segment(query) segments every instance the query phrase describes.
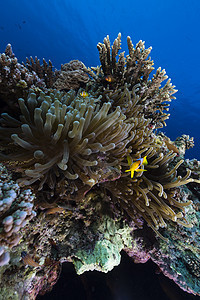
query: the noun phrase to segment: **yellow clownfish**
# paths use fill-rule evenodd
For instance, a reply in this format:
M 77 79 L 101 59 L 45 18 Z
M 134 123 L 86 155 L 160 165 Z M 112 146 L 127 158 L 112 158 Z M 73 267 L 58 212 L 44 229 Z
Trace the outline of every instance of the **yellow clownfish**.
M 89 95 L 86 91 L 82 91 L 80 94 L 80 96 L 82 96 L 84 98 L 88 96 Z
M 130 167 L 130 169 L 124 171 L 127 172 L 131 172 L 131 178 L 133 178 L 134 174 L 134 172 L 140 172 L 146 171 L 148 170 L 140 169 L 138 168 L 142 166 L 142 165 L 146 165 L 148 164 L 147 160 L 147 156 L 145 156 L 142 158 L 138 159 L 134 162 L 133 162 L 131 157 L 129 156 L 127 156 L 128 164 Z

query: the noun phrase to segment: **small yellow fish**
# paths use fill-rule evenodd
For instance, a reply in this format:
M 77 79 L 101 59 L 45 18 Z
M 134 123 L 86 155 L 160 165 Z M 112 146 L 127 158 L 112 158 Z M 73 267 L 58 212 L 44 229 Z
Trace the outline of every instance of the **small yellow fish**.
M 88 96 L 89 95 L 86 91 L 82 91 L 80 94 L 80 96 L 82 96 L 84 98 Z
M 114 77 L 112 75 L 108 75 L 103 78 L 108 82 L 111 83 L 115 81 Z
M 142 158 L 138 159 L 134 162 L 133 162 L 131 157 L 129 156 L 127 156 L 128 164 L 130 167 L 130 169 L 124 171 L 127 172 L 131 172 L 131 178 L 133 178 L 134 174 L 134 172 L 140 172 L 146 171 L 148 170 L 140 169 L 138 168 L 142 166 L 142 165 L 146 165 L 148 164 L 147 160 L 147 156 L 145 156 Z

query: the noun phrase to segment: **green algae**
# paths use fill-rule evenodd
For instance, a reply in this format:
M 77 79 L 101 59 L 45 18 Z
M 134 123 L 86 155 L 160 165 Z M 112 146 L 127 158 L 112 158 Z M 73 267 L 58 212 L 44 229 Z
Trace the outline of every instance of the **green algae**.
M 0 300 L 20 300 L 20 298 L 17 292 L 18 291 L 13 290 L 10 286 L 8 287 L 4 287 L 0 288 Z
M 131 238 L 130 231 L 131 233 L 131 228 L 123 222 L 116 222 L 112 219 L 107 216 L 104 216 L 101 221 L 100 225 L 95 229 L 102 233 L 103 238 L 97 241 L 95 245 L 93 250 L 89 250 L 81 249 L 76 252 L 74 258 L 72 259 L 76 270 L 77 274 L 81 274 L 87 271 L 91 271 L 95 270 L 100 271 L 106 273 L 111 270 L 116 266 L 120 264 L 121 256 L 120 251 L 125 248 L 131 248 Z

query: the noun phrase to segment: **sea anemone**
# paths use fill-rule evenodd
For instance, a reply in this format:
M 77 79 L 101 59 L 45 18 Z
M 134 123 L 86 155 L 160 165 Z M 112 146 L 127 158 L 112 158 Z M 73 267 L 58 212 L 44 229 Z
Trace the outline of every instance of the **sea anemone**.
M 133 124 L 126 122 L 126 117 L 119 106 L 109 113 L 111 102 L 100 104 L 100 98 L 95 98 L 91 96 L 84 98 L 72 91 L 66 93 L 62 93 L 54 90 L 48 94 L 42 93 L 37 98 L 35 93 L 31 92 L 27 99 L 18 99 L 21 114 L 18 121 L 4 112 L 0 121 L 2 125 L 0 129 L 1 135 L 1 145 L 4 150 L 1 154 L 1 159 L 5 161 L 11 161 L 10 166 L 22 172 L 23 176 L 19 181 L 25 185 L 29 185 L 39 180 L 40 184 L 39 189 L 42 189 L 44 183 L 47 183 L 51 189 L 55 188 L 57 182 L 64 179 L 71 180 L 79 179 L 85 184 L 92 186 L 97 183 L 105 180 L 109 169 L 120 164 L 120 162 L 129 150 L 125 147 L 133 138 L 132 130 Z
M 179 199 L 175 199 L 175 188 L 193 181 L 190 177 L 190 170 L 187 169 L 185 177 L 177 176 L 177 170 L 184 160 L 175 160 L 177 155 L 173 150 L 163 153 L 162 144 L 156 143 L 156 136 L 152 130 L 166 125 L 165 120 L 169 118 L 169 102 L 176 97 L 172 96 L 176 91 L 169 78 L 165 84 L 162 83 L 168 78 L 165 71 L 158 68 L 154 76 L 149 76 L 154 69 L 152 60 L 148 57 L 151 51 L 151 47 L 145 50 L 144 42 L 141 41 L 134 47 L 130 37 L 127 37 L 127 41 L 129 52 L 125 59 L 124 52 L 120 53 L 121 45 L 121 34 L 119 33 L 112 46 L 110 44 L 109 35 L 105 38 L 103 43 L 98 43 L 97 48 L 98 48 L 101 65 L 96 68 L 84 68 L 93 79 L 91 85 L 88 86 L 88 90 L 94 91 L 102 95 L 102 101 L 111 101 L 113 110 L 116 106 L 120 106 L 127 119 L 133 126 L 132 128 L 134 137 L 128 145 L 131 149 L 131 159 L 134 161 L 146 155 L 149 163 L 145 168 L 148 172 L 140 172 L 132 179 L 126 174 L 122 175 L 118 180 L 111 182 L 106 182 L 105 185 L 112 195 L 114 201 L 119 202 L 122 208 L 134 219 L 135 213 L 135 209 L 140 213 L 147 222 L 149 226 L 161 236 L 158 230 L 161 227 L 167 227 L 166 220 L 170 220 L 185 226 L 190 227 L 185 217 L 185 207 L 192 203 L 189 201 L 184 203 Z M 127 165 L 124 159 L 122 166 Z

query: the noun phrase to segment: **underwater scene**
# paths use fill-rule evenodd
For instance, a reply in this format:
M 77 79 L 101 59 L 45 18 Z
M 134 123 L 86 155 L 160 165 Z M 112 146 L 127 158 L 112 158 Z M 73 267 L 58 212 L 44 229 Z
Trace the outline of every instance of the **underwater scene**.
M 94 300 L 159 300 L 200 299 L 200 107 L 200 86 L 199 79 L 200 61 L 198 57 L 200 46 L 200 0 L 141 1 L 51 0 L 18 1 L 8 0 L 1 3 L 0 34 L 0 300 L 43 300 L 47 299 Z

